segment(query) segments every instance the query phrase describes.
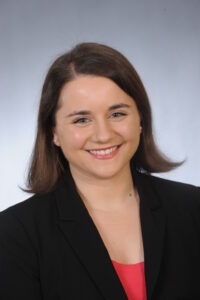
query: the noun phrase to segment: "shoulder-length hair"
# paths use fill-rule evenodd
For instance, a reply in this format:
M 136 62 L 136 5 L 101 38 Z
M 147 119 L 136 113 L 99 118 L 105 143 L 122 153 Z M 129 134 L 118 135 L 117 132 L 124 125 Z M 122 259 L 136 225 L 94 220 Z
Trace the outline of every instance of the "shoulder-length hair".
M 55 146 L 53 142 L 53 128 L 55 125 L 55 114 L 57 110 L 59 96 L 63 85 L 73 80 L 79 75 L 93 75 L 106 77 L 113 81 L 135 101 L 141 118 L 142 131 L 139 146 L 132 160 L 132 162 L 136 168 L 147 173 L 166 172 L 181 165 L 183 162 L 172 162 L 163 154 L 159 150 L 155 143 L 152 130 L 152 116 L 151 109 L 146 91 L 140 78 L 136 71 L 129 61 L 118 51 L 108 46 L 96 43 L 82 43 L 75 46 L 72 50 L 57 58 L 48 71 L 42 90 L 38 116 L 37 133 L 29 169 L 27 181 L 28 192 L 37 193 L 45 193 L 52 189 L 59 178 L 65 171 L 68 165 L 59 147 Z

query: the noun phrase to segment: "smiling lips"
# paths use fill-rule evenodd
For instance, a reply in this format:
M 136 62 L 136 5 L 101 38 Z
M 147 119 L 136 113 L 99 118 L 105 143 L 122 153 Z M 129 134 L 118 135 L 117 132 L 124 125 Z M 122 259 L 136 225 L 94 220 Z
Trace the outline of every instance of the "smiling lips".
M 117 146 L 112 147 L 99 150 L 95 149 L 97 150 L 88 150 L 89 153 L 94 157 L 98 159 L 108 159 L 113 157 L 117 154 L 118 150 L 121 145 L 117 145 Z

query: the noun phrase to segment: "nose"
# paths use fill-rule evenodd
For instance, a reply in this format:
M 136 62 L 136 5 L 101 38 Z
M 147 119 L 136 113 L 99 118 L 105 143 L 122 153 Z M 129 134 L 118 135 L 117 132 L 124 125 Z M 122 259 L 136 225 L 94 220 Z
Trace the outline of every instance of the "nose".
M 95 142 L 104 143 L 109 142 L 112 137 L 113 131 L 111 125 L 110 123 L 109 125 L 109 121 L 105 120 L 100 120 L 96 122 L 94 129 L 94 133 L 93 135 Z

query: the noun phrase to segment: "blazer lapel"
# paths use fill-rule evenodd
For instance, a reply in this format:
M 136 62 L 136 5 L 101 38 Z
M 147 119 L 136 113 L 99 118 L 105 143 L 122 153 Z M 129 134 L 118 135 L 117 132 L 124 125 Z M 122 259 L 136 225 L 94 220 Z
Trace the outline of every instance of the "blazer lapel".
M 151 181 L 151 176 L 145 175 L 137 172 L 133 172 L 135 173 L 134 180 L 139 192 L 140 200 L 140 214 L 142 231 L 143 239 L 144 252 L 145 270 L 145 274 L 147 293 L 147 298 L 148 300 L 152 299 L 153 291 L 154 290 L 159 273 L 164 247 L 165 225 L 166 221 L 164 212 L 153 184 Z
M 107 250 L 94 223 L 81 199 L 76 191 L 76 187 L 69 170 L 66 176 L 61 182 L 56 192 L 57 203 L 59 214 L 59 225 L 61 230 L 72 247 L 80 260 L 105 299 L 127 300 L 126 294 L 113 266 Z M 157 194 L 151 182 L 151 176 L 145 175 L 138 172 L 132 168 L 133 179 L 139 193 L 140 199 L 140 214 L 144 249 L 145 271 L 145 275 L 147 291 L 147 300 L 152 299 L 152 295 L 158 278 L 163 251 L 164 244 L 165 216 Z
M 93 280 L 95 284 L 100 291 L 104 298 L 108 300 L 112 299 L 119 300 L 127 300 L 127 297 L 120 281 L 116 273 L 111 260 L 104 244 L 96 228 L 94 223 L 81 199 L 76 191 L 75 184 L 69 174 L 68 177 L 59 187 L 56 192 L 57 203 L 60 217 L 59 224 L 61 230 L 66 238 L 73 248 L 78 257 Z

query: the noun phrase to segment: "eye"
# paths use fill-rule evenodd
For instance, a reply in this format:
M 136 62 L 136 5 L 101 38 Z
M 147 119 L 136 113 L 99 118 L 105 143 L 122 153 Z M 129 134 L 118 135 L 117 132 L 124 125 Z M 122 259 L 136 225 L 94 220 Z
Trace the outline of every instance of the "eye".
M 88 123 L 89 120 L 86 118 L 80 118 L 78 119 L 74 121 L 73 120 L 73 124 L 83 124 Z
M 120 116 L 124 116 L 128 115 L 125 113 L 119 112 L 116 112 L 112 113 L 112 116 L 115 118 L 122 117 Z

